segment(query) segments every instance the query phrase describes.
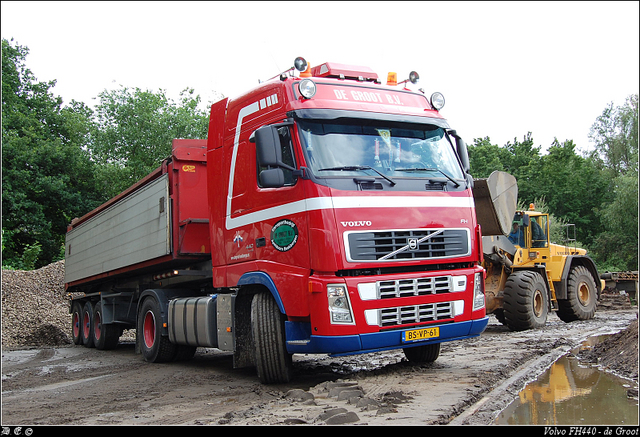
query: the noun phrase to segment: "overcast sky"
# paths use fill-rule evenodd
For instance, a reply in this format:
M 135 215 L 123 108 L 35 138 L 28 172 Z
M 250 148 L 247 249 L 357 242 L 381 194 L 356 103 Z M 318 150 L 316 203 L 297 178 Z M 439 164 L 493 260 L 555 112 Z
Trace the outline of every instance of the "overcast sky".
M 572 138 L 580 151 L 593 147 L 588 138 L 590 127 L 610 102 L 621 106 L 628 95 L 639 92 L 639 2 L 408 2 L 163 2 L 1 2 L 1 36 L 30 49 L 26 63 L 39 81 L 58 80 L 52 91 L 67 103 L 74 99 L 93 106 L 100 91 L 126 86 L 152 90 L 164 89 L 175 100 L 183 88 L 193 87 L 205 102 L 216 101 L 220 94 L 231 98 L 292 66 L 296 56 L 304 56 L 312 66 L 327 62 L 369 66 L 385 81 L 388 71 L 395 71 L 404 80 L 412 69 L 420 73 L 420 84 L 428 96 L 436 90 L 444 94 L 447 103 L 441 112 L 467 141 L 488 136 L 494 144 L 503 145 L 531 131 L 536 145 L 546 150 L 556 137 L 561 142 Z

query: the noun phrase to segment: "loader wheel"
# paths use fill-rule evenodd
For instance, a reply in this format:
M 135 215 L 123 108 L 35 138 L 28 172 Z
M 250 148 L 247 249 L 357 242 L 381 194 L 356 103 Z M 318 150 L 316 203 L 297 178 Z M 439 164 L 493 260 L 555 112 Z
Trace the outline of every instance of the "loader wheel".
M 582 266 L 577 266 L 571 269 L 567 284 L 567 299 L 558 300 L 558 309 L 557 314 L 560 319 L 566 322 L 578 320 L 587 320 L 593 318 L 596 310 L 597 298 L 597 290 L 595 282 L 592 276 L 586 267 Z
M 96 348 L 100 350 L 108 350 L 113 349 L 117 346 L 121 332 L 119 326 L 112 324 L 103 325 L 103 315 L 101 303 L 100 301 L 94 306 L 93 317 L 93 341 Z
M 73 342 L 75 345 L 79 345 L 83 344 L 82 331 L 83 308 L 80 302 L 75 302 L 72 307 L 72 332 Z
M 504 299 L 503 304 L 505 320 L 505 324 L 513 331 L 518 331 L 543 327 L 546 324 L 549 302 L 548 294 L 546 285 L 542 277 L 539 273 L 531 271 L 516 271 L 510 275 L 507 279 L 504 290 Z
M 268 293 L 259 293 L 253 297 L 251 305 L 251 327 L 257 372 L 259 380 L 264 384 L 279 383 L 285 383 L 291 380 L 293 371 L 292 356 L 286 351 L 284 319 L 273 297 Z
M 408 361 L 415 363 L 428 363 L 433 362 L 439 357 L 440 349 L 440 343 L 436 343 L 434 344 L 428 344 L 426 345 L 408 348 L 404 348 L 403 351 Z
M 140 343 L 140 349 L 145 361 L 155 363 L 165 362 L 173 360 L 176 355 L 177 350 L 176 345 L 170 342 L 168 336 L 162 336 L 162 317 L 160 307 L 154 298 L 147 298 L 142 304 L 138 318 L 136 337 Z
M 93 338 L 93 308 L 92 304 L 88 300 L 85 304 L 82 311 L 82 324 L 81 328 L 82 344 L 86 347 L 90 348 L 94 347 Z

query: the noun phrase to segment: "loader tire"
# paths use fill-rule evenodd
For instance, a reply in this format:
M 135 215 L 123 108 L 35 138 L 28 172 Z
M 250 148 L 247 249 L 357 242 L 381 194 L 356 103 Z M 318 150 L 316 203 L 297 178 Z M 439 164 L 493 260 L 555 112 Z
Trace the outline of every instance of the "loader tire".
M 81 328 L 82 344 L 86 347 L 91 348 L 95 346 L 93 340 L 93 305 L 88 300 L 83 307 L 82 314 L 82 324 Z
M 504 301 L 503 306 L 506 326 L 515 331 L 540 328 L 545 325 L 549 306 L 549 300 L 547 288 L 543 278 L 539 273 L 532 271 L 516 271 L 510 275 L 507 279 L 504 290 Z
M 73 343 L 76 345 L 80 345 L 83 343 L 82 338 L 82 331 L 83 307 L 80 302 L 75 302 L 72 307 L 72 333 Z
M 108 350 L 113 349 L 117 346 L 121 332 L 119 326 L 112 324 L 104 324 L 103 321 L 104 321 L 101 302 L 97 302 L 94 307 L 93 314 L 93 341 L 96 348 L 100 350 Z
M 251 327 L 257 372 L 259 380 L 264 384 L 281 383 L 286 383 L 291 380 L 293 371 L 292 356 L 286 349 L 284 318 L 270 293 L 263 292 L 255 295 L 251 303 Z
M 439 357 L 440 349 L 440 343 L 436 343 L 434 344 L 428 344 L 426 345 L 408 348 L 404 348 L 403 351 L 408 361 L 415 363 L 430 363 L 435 361 Z
M 158 363 L 171 361 L 175 358 L 177 351 L 177 346 L 169 341 L 168 336 L 162 336 L 162 317 L 160 307 L 154 298 L 148 298 L 143 301 L 138 318 L 136 337 L 140 344 L 140 349 L 146 362 Z
M 597 300 L 597 290 L 595 281 L 585 266 L 576 266 L 571 269 L 567 283 L 567 299 L 558 300 L 558 309 L 557 314 L 560 319 L 566 322 L 570 322 L 578 320 L 587 320 L 593 318 L 596 310 Z

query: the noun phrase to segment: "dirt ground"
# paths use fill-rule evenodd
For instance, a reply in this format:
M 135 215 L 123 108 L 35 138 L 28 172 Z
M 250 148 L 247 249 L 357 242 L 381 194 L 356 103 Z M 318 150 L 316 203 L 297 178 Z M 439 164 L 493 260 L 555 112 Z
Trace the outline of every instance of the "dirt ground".
M 543 329 L 512 333 L 492 317 L 486 331 L 478 338 L 444 344 L 438 361 L 428 365 L 412 365 L 405 360 L 401 351 L 331 358 L 326 356 L 295 356 L 296 370 L 294 382 L 284 385 L 261 385 L 252 370 L 233 370 L 231 355 L 212 349 L 199 349 L 192 361 L 166 364 L 150 364 L 134 353 L 134 342 L 125 340 L 112 352 L 76 346 L 4 347 L 2 353 L 2 425 L 291 425 L 295 424 L 412 425 L 450 424 L 455 425 L 483 425 L 493 423 L 498 413 L 510 403 L 527 382 L 534 379 L 564 353 L 578 353 L 576 347 L 590 336 L 626 332 L 600 351 L 591 350 L 580 354 L 604 367 L 628 378 L 636 397 L 638 384 L 637 308 L 608 309 L 597 311 L 595 319 L 566 324 L 552 314 Z M 615 344 L 624 349 L 611 351 Z

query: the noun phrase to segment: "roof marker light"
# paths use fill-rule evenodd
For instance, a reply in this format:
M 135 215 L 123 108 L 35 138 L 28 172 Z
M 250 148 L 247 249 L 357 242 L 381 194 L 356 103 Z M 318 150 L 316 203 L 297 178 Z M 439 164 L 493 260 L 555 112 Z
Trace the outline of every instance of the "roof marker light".
M 438 92 L 436 92 L 431 95 L 430 101 L 432 106 L 438 111 L 443 108 L 445 104 L 445 100 L 443 95 Z
M 389 72 L 388 74 L 387 81 L 387 85 L 394 86 L 398 85 L 397 84 L 397 73 L 393 72 Z

